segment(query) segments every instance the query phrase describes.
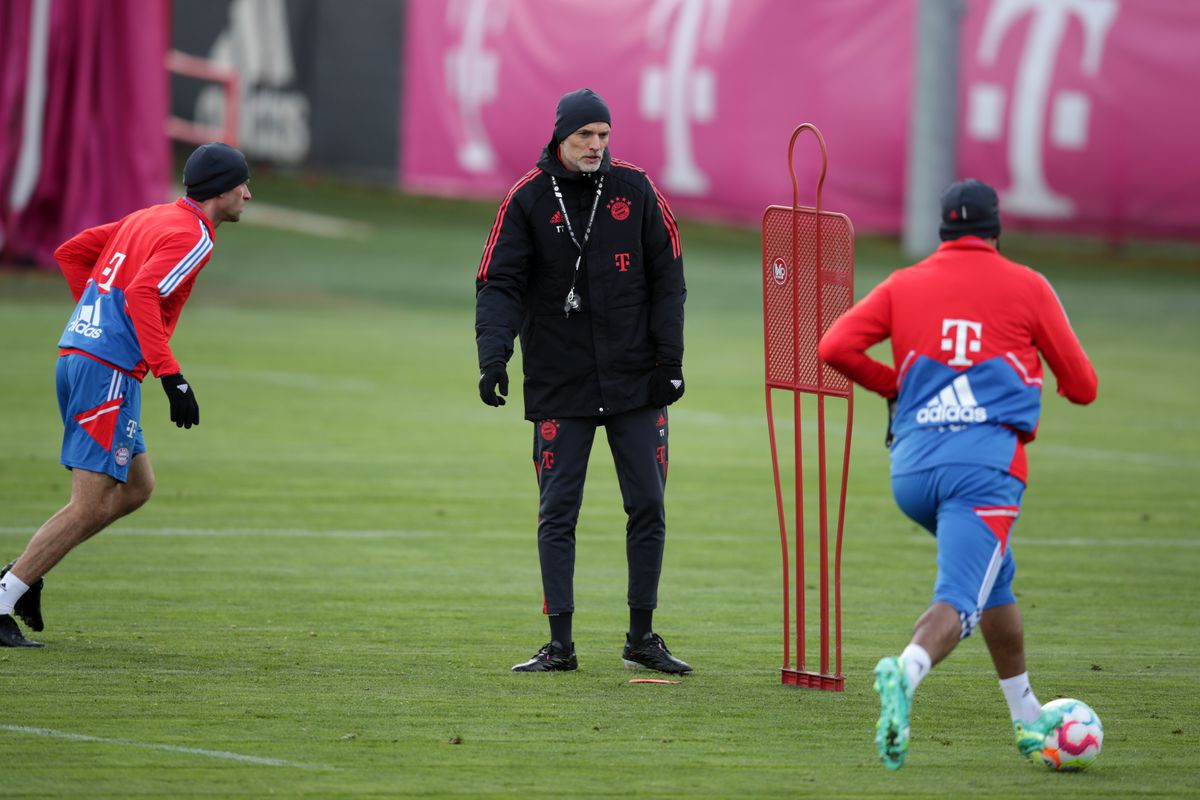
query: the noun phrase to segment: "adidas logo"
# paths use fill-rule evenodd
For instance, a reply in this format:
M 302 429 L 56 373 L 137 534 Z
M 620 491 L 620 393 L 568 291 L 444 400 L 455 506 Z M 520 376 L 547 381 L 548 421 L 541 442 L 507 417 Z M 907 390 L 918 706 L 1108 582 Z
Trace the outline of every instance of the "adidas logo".
M 549 221 L 552 224 L 563 224 L 563 216 L 560 210 L 556 210 L 552 216 Z
M 68 323 L 67 330 L 92 339 L 98 339 L 102 335 L 100 298 L 97 298 L 96 303 L 89 305 L 80 305 L 77 317 Z
M 987 412 L 985 407 L 979 405 L 972 391 L 968 377 L 964 374 L 957 377 L 950 385 L 945 387 L 921 409 L 916 413 L 916 421 L 920 424 L 930 424 L 981 423 L 987 421 Z

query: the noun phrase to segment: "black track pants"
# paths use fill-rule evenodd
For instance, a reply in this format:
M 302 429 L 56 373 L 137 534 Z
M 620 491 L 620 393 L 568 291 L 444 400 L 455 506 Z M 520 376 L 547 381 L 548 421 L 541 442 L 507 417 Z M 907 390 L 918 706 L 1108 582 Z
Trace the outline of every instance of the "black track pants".
M 631 608 L 654 609 L 657 605 L 657 593 L 665 541 L 664 493 L 668 466 L 668 426 L 666 410 L 647 407 L 609 417 L 551 419 L 535 422 L 533 454 L 539 485 L 538 543 L 546 614 L 574 612 L 573 585 L 576 525 L 582 501 L 588 461 L 597 426 L 605 427 L 627 515 L 626 544 L 628 567 L 628 603 Z

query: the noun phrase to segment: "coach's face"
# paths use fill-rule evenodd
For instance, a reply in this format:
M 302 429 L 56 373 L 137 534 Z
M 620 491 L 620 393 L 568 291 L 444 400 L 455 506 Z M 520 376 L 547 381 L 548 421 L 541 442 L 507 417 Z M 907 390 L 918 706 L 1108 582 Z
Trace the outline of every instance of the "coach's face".
M 610 124 L 603 122 L 594 122 L 577 129 L 559 144 L 559 160 L 571 172 L 593 173 L 599 169 L 610 136 Z

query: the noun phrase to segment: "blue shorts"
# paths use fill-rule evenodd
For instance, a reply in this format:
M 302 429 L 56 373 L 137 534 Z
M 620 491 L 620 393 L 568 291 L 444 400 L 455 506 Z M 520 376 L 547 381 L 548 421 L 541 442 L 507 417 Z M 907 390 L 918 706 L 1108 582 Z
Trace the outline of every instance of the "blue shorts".
M 963 638 L 971 634 L 984 609 L 1016 603 L 1011 587 L 1015 571 L 1015 563 L 1009 543 L 1009 534 L 1019 514 L 1025 484 L 1011 475 L 991 468 L 966 465 L 949 465 L 892 477 L 894 498 L 902 511 L 936 536 L 938 570 L 933 600 L 949 603 L 960 613 Z
M 64 426 L 61 463 L 70 469 L 79 468 L 108 475 L 121 482 L 126 482 L 130 463 L 135 455 L 147 452 L 140 423 L 141 399 L 141 383 L 120 370 L 78 354 L 68 354 L 59 357 L 56 370 L 57 395 Z

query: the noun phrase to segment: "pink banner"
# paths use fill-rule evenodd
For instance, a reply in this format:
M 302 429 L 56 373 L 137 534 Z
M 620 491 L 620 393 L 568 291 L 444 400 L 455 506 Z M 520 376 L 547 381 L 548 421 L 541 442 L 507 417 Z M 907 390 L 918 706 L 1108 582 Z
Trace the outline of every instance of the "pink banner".
M 902 223 L 916 3 L 873 0 L 807 3 L 772 0 L 617 0 L 585 8 L 555 0 L 413 0 L 408 9 L 400 181 L 414 191 L 496 197 L 531 167 L 551 133 L 556 100 L 562 92 L 587 85 L 607 99 L 613 114 L 612 153 L 646 168 L 680 214 L 757 223 L 766 204 L 791 202 L 786 149 L 790 133 L 801 121 L 817 124 L 828 142 L 830 163 L 822 200 L 828 208 L 850 214 L 858 230 L 898 231 Z M 1200 236 L 1200 168 L 1188 140 L 1200 115 L 1185 99 L 1193 94 L 1187 80 L 1200 74 L 1200 49 L 1185 45 L 1200 34 L 1200 4 L 1184 0 L 968 0 L 961 30 L 959 174 L 991 181 L 1001 192 L 1006 225 L 1121 235 Z M 796 156 L 802 203 L 811 203 L 820 159 L 811 139 L 803 139 Z
M 972 3 L 963 23 L 959 161 L 964 171 L 998 187 L 1005 219 L 1026 227 L 1098 233 L 1117 238 L 1133 235 L 1200 237 L 1200 165 L 1192 139 L 1200 121 L 1194 82 L 1200 75 L 1200 4 L 1191 0 L 995 0 Z
M 0 250 L 6 258 L 49 265 L 57 245 L 84 228 L 116 219 L 142 206 L 166 199 L 170 153 L 164 127 L 167 111 L 167 79 L 163 61 L 167 44 L 167 3 L 162 0 L 113 0 L 101 4 L 76 0 L 8 0 L 0 5 Z

